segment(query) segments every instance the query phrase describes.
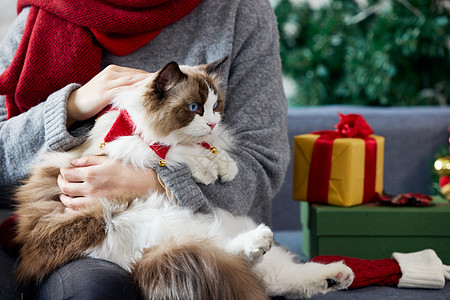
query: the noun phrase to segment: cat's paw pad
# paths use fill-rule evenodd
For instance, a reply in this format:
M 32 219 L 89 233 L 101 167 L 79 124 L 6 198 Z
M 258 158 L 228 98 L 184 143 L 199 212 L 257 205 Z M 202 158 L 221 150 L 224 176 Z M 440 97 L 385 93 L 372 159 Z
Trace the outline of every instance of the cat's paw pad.
M 347 266 L 341 262 L 333 263 L 326 265 L 329 270 L 328 274 L 329 274 L 325 280 L 324 285 L 327 289 L 335 290 L 339 290 L 348 288 L 352 283 L 354 278 L 354 274 L 352 270 Z
M 248 233 L 248 243 L 245 249 L 245 254 L 248 260 L 252 264 L 259 263 L 262 259 L 264 254 L 270 250 L 273 244 L 273 233 L 269 227 L 261 223 L 257 228 L 253 230 Z

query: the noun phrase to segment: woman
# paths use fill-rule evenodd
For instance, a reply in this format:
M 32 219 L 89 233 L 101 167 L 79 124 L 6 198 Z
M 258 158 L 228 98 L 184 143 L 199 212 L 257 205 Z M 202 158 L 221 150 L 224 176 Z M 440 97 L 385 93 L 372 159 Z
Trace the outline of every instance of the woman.
M 107 105 L 115 93 L 138 81 L 173 60 L 185 65 L 198 65 L 229 56 L 223 69 L 225 93 L 227 97 L 224 123 L 232 128 L 238 141 L 234 157 L 240 169 L 236 179 L 230 182 L 207 186 L 196 184 L 186 166 L 176 169 L 134 170 L 113 162 L 106 157 L 85 157 L 73 163 L 73 168 L 62 169 L 57 182 L 62 190 L 60 200 L 68 207 L 74 209 L 91 203 L 99 197 L 119 193 L 127 195 L 129 190 L 145 192 L 163 188 L 157 180 L 158 176 L 177 199 L 179 204 L 196 212 L 207 212 L 217 206 L 236 214 L 248 214 L 258 222 L 270 223 L 270 202 L 282 184 L 289 157 L 286 123 L 286 103 L 282 88 L 277 26 L 274 14 L 268 2 L 263 0 L 203 1 L 190 1 L 178 20 L 172 18 L 180 8 L 180 1 L 172 0 L 147 8 L 147 1 L 133 2 L 138 8 L 130 8 L 127 1 L 114 0 L 94 2 L 81 6 L 79 1 L 67 1 L 54 4 L 50 1 L 19 1 L 21 11 L 0 48 L 0 80 L 0 100 L 0 188 L 3 194 L 25 177 L 30 167 L 40 153 L 47 150 L 66 150 L 82 142 L 94 116 Z M 47 280 L 36 289 L 36 298 L 61 299 L 67 297 L 120 299 L 138 297 L 130 277 L 119 267 L 111 263 L 92 259 L 85 259 L 72 262 L 51 274 Z M 132 11 L 138 15 L 144 10 L 156 18 L 167 12 L 171 22 L 157 22 L 160 28 L 140 34 L 108 34 L 102 26 L 126 18 L 122 13 Z M 37 63 L 31 65 L 30 77 L 14 81 L 13 74 L 29 74 L 11 71 L 10 65 L 15 65 L 19 53 L 29 54 L 36 50 Z M 40 35 L 28 33 L 35 26 L 25 26 L 31 19 L 52 22 Z M 58 81 L 64 77 L 75 78 L 68 82 L 62 80 L 61 87 L 46 93 L 50 79 L 45 80 L 46 71 Z M 84 16 L 74 16 L 83 9 L 93 13 L 99 24 L 77 24 Z M 28 36 L 36 44 L 28 43 L 28 48 L 23 49 L 23 38 Z M 73 41 L 76 45 L 87 40 L 88 47 L 71 46 Z M 27 89 L 29 82 L 37 87 Z M 120 6 L 124 3 L 129 6 L 125 9 Z M 53 52 L 62 54 L 51 57 Z

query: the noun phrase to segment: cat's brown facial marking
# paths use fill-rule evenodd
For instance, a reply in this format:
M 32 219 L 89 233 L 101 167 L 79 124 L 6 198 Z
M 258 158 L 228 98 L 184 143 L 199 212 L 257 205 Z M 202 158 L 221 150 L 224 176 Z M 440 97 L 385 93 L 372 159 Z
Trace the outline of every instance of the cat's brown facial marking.
M 160 70 L 155 78 L 149 85 L 145 94 L 143 103 L 148 115 L 148 119 L 154 121 L 154 129 L 159 136 L 166 136 L 170 133 L 178 129 L 188 126 L 194 119 L 196 115 L 203 116 L 205 112 L 205 108 L 212 107 L 214 112 L 219 112 L 222 116 L 224 107 L 224 99 L 218 87 L 218 81 L 215 76 L 207 73 L 205 68 L 186 68 L 182 71 L 176 62 L 172 62 Z M 215 102 L 207 105 L 207 101 Z

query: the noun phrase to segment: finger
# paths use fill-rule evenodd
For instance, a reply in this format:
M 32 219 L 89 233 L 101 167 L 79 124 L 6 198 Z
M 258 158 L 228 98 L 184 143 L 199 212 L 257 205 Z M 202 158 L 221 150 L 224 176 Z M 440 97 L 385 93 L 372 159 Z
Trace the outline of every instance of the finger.
M 82 182 L 85 180 L 86 176 L 86 175 L 83 168 L 60 168 L 60 175 L 62 175 L 63 179 L 68 182 Z
M 57 183 L 62 192 L 67 195 L 74 196 L 83 196 L 87 194 L 88 194 L 85 190 L 83 182 L 70 182 L 68 181 L 60 174 L 57 179 Z
M 112 80 L 107 90 L 104 91 L 103 96 L 106 99 L 108 99 L 108 103 L 120 93 L 129 90 L 133 89 L 142 85 L 142 82 L 148 79 L 149 73 L 145 73 L 144 74 L 132 75 L 128 75 L 127 77 L 119 78 L 115 79 L 117 80 Z
M 77 210 L 91 205 L 96 201 L 92 198 L 88 197 L 70 197 L 66 195 L 62 194 L 61 194 L 59 198 L 61 202 L 66 207 L 73 210 Z
M 72 200 L 72 198 L 64 194 L 60 194 L 59 197 L 60 202 L 67 208 L 71 208 Z
M 123 73 L 125 74 L 121 75 L 113 80 L 110 81 L 110 89 L 113 89 L 119 87 L 130 87 L 136 83 L 137 83 L 146 79 L 147 79 L 150 74 L 151 73 Z
M 115 80 L 120 79 L 132 79 L 135 77 L 149 76 L 147 75 L 151 74 L 143 70 L 125 67 L 123 67 L 115 65 L 110 65 L 103 70 L 103 71 L 98 74 L 98 79 L 107 84 L 112 84 Z
M 115 65 L 111 65 L 107 67 L 112 67 L 112 71 L 120 73 L 148 73 L 146 74 L 150 73 L 146 71 L 141 69 L 126 67 Z
M 136 87 L 135 85 L 122 85 L 115 87 L 109 90 L 108 91 L 107 93 L 110 98 L 112 99 L 116 97 L 116 96 L 122 92 L 129 90 L 130 90 Z
M 92 156 L 88 156 L 73 160 L 71 163 L 73 166 L 78 167 L 85 167 L 97 165 L 105 163 L 107 160 L 106 156 L 98 155 L 90 155 Z

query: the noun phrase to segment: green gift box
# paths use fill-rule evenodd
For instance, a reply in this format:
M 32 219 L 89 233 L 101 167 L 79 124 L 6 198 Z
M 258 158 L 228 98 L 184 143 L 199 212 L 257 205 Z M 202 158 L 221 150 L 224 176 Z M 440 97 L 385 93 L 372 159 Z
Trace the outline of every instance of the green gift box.
M 434 197 L 433 206 L 428 207 L 382 206 L 375 203 L 351 207 L 341 207 L 312 204 L 305 202 L 300 203 L 300 214 L 303 236 L 303 253 L 310 258 L 319 255 L 339 255 L 364 259 L 373 259 L 390 258 L 393 252 L 412 252 L 430 248 L 434 249 L 445 265 L 450 263 L 450 206 L 449 202 L 440 197 Z

